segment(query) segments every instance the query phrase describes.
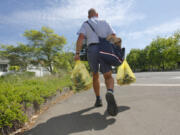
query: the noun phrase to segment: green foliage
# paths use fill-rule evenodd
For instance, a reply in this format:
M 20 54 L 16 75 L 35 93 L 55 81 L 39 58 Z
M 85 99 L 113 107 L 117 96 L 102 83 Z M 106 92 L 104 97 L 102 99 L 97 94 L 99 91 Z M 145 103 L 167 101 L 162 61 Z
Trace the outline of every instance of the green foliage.
M 57 34 L 55 34 L 53 30 L 47 27 L 42 27 L 40 31 L 36 30 L 26 30 L 23 35 L 24 35 L 29 42 L 26 45 L 22 43 L 20 43 L 16 46 L 10 45 L 1 45 L 0 48 L 0 56 L 2 56 L 10 60 L 10 65 L 15 66 L 19 66 L 24 72 L 29 64 L 37 65 L 42 64 L 40 65 L 46 68 L 52 73 L 57 72 L 55 71 L 61 67 L 56 67 L 59 65 L 64 68 L 68 69 L 69 71 L 72 67 L 72 53 L 63 53 L 63 48 L 66 43 L 66 40 L 64 36 L 60 36 Z M 55 68 L 53 67 L 56 66 Z
M 54 71 L 57 73 L 61 72 L 62 69 L 69 72 L 70 70 L 71 72 L 73 68 L 75 63 L 74 62 L 74 54 L 70 52 L 66 52 L 66 53 L 64 52 L 60 54 L 58 54 L 58 55 L 54 57 Z
M 32 54 L 31 52 L 33 52 L 32 48 L 31 48 L 28 46 L 21 43 L 20 42 L 17 46 L 9 45 L 2 45 L 0 46 L 1 52 L 1 56 L 2 56 L 10 60 L 10 65 L 14 66 L 18 66 L 23 70 L 25 70 L 28 64 L 31 62 Z
M 20 67 L 18 66 L 10 66 L 9 69 L 11 71 L 15 71 L 16 72 L 20 70 Z
M 63 75 L 59 76 L 49 76 L 41 78 L 37 78 L 32 75 L 30 72 L 23 74 L 12 74 L 7 76 L 1 77 L 0 78 L 0 128 L 7 127 L 11 128 L 13 126 L 14 122 L 22 124 L 27 120 L 27 118 L 23 111 L 24 106 L 26 108 L 32 105 L 36 102 L 36 103 L 41 104 L 49 97 L 55 95 L 57 90 L 62 90 L 63 87 L 68 86 L 72 87 L 72 83 L 70 79 L 70 75 L 68 74 Z
M 52 73 L 54 72 L 53 69 L 53 65 L 56 61 L 56 57 L 59 56 L 62 51 L 63 46 L 66 44 L 66 39 L 62 36 L 57 35 L 59 34 L 55 34 L 53 30 L 47 27 L 42 27 L 41 31 L 33 30 L 29 30 L 25 31 L 24 36 L 30 41 L 28 45 L 28 46 L 32 48 L 34 50 L 31 52 L 33 55 L 34 64 L 35 63 L 39 63 L 39 62 L 45 67 Z
M 128 55 L 127 56 L 127 60 L 130 65 L 134 71 L 156 71 L 173 70 L 177 68 L 178 64 L 179 62 L 180 64 L 180 32 L 176 32 L 174 35 L 167 38 L 164 38 L 158 37 L 150 43 L 150 45 L 146 47 L 147 48 L 141 50 L 139 49 L 132 49 Z

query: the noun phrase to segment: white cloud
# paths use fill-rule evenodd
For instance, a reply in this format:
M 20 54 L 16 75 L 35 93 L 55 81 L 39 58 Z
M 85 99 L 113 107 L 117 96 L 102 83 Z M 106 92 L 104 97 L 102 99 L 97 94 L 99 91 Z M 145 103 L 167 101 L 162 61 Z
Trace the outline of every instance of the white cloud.
M 160 25 L 156 26 L 150 27 L 142 31 L 133 32 L 128 34 L 129 37 L 133 39 L 139 39 L 146 36 L 147 38 L 147 36 L 149 37 L 153 37 L 159 35 L 164 35 L 162 36 L 169 34 L 167 35 L 171 34 L 177 30 L 180 29 L 180 18 L 178 18 L 171 21 L 167 22 L 166 22 Z
M 47 25 L 54 28 L 71 28 L 75 26 L 79 26 L 81 22 L 87 19 L 87 13 L 88 9 L 93 8 L 97 9 L 98 12 L 100 17 L 108 20 L 112 25 L 116 26 L 120 26 L 129 24 L 133 22 L 134 21 L 143 19 L 145 16 L 142 14 L 138 13 L 134 13 L 133 8 L 134 0 L 98 0 L 94 1 L 90 0 L 46 0 L 46 1 L 49 5 L 50 6 L 43 9 L 28 11 L 19 11 L 9 15 L 9 16 L 0 15 L 0 23 L 3 24 L 12 24 L 27 25 L 36 26 L 43 25 Z

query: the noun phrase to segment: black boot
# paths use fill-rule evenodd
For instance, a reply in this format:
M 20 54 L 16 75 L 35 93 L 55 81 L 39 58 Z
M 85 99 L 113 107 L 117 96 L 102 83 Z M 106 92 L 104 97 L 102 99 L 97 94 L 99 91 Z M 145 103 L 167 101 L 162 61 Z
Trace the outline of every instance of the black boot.
M 97 107 L 101 107 L 102 105 L 102 100 L 100 99 L 96 99 L 95 105 L 93 106 Z
M 116 103 L 113 93 L 109 92 L 106 93 L 107 109 L 107 113 L 108 111 L 109 115 L 114 116 L 116 116 L 118 112 L 117 104 Z

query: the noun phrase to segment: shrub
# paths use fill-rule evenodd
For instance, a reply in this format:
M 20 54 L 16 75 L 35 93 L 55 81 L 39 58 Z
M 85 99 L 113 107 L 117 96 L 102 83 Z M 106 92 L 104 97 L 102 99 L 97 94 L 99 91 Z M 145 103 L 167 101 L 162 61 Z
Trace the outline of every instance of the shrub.
M 2 77 L 0 77 L 0 130 L 4 128 L 11 128 L 16 125 L 21 125 L 26 121 L 28 120 L 27 116 L 24 114 L 23 110 L 28 107 L 34 104 L 35 103 L 39 105 L 43 103 L 44 103 L 47 98 L 52 96 L 55 95 L 57 90 L 62 90 L 63 87 L 67 86 L 71 87 L 72 85 L 69 74 L 61 75 L 61 77 L 56 76 L 52 76 L 40 77 L 39 78 L 35 77 L 33 73 L 25 72 L 27 73 L 19 74 L 13 74 Z
M 10 65 L 9 70 L 14 71 L 16 72 L 20 70 L 20 67 L 18 66 L 11 66 Z

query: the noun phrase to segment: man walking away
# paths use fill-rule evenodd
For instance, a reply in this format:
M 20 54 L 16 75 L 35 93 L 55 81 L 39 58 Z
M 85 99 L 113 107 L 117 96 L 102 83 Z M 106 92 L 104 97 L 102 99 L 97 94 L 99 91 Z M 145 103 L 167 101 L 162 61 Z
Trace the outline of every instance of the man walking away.
M 98 36 L 100 37 L 106 38 L 107 36 L 111 35 L 115 36 L 115 32 L 114 32 L 109 24 L 104 20 L 99 20 L 98 18 L 98 14 L 95 9 L 91 8 L 88 12 L 88 23 L 86 22 L 83 23 L 79 31 L 78 32 L 78 37 L 76 45 L 76 54 L 74 59 L 76 60 L 80 60 L 79 54 L 82 47 L 83 41 L 85 37 L 87 38 L 88 50 L 87 52 L 88 62 L 90 66 L 91 70 L 93 74 L 93 86 L 96 97 L 95 107 L 99 107 L 102 106 L 102 100 L 100 96 L 100 88 L 99 75 L 98 71 L 100 70 L 104 77 L 107 90 L 106 96 L 107 106 L 107 110 L 109 114 L 113 116 L 117 115 L 117 107 L 115 99 L 113 94 L 114 90 L 114 80 L 112 76 L 112 70 L 111 65 L 106 64 L 105 62 L 99 59 L 98 54 L 99 42 Z M 90 25 L 95 29 L 96 33 L 91 29 Z

